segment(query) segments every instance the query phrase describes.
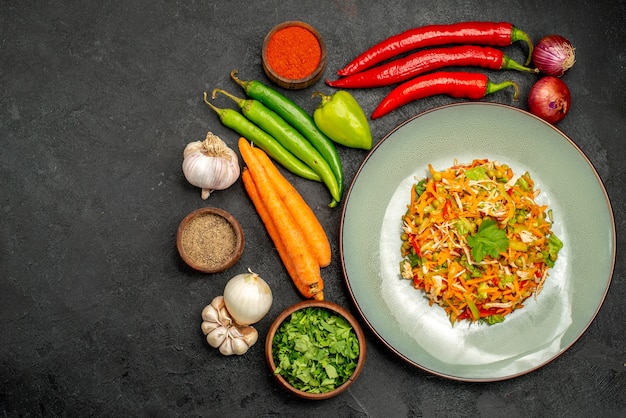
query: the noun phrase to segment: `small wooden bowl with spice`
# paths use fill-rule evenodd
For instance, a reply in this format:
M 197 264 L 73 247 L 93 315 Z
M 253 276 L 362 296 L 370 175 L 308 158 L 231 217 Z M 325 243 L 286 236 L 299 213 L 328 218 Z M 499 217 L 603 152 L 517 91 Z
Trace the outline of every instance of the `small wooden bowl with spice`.
M 234 265 L 242 254 L 244 246 L 244 235 L 241 226 L 234 216 L 222 209 L 211 207 L 204 207 L 191 212 L 183 219 L 179 225 L 176 238 L 178 251 L 181 257 L 189 266 L 198 271 L 206 273 L 215 273 L 223 271 Z
M 315 83 L 321 77 L 326 65 L 326 49 L 323 39 L 317 30 L 307 23 L 296 21 L 288 21 L 275 26 L 265 37 L 262 49 L 262 57 L 263 69 L 270 80 L 282 87 L 288 89 L 300 89 L 308 87 Z
M 364 367 L 366 352 L 365 336 L 358 322 L 346 309 L 330 301 L 318 300 L 305 300 L 289 307 L 276 317 L 268 331 L 265 344 L 265 354 L 268 365 L 281 386 L 296 396 L 311 400 L 324 400 L 338 395 L 346 390 L 356 379 Z M 282 363 L 282 359 L 289 360 Z

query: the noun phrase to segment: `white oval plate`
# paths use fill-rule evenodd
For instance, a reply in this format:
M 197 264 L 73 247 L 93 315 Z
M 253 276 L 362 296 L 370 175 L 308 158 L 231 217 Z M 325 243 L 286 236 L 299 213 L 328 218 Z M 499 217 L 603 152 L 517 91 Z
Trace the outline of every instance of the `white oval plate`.
M 603 302 L 611 280 L 615 261 L 615 227 L 611 205 L 601 179 L 588 159 L 572 140 L 555 127 L 523 110 L 500 104 L 484 102 L 470 102 L 444 106 L 418 115 L 397 127 L 378 143 L 360 166 L 347 193 L 340 226 L 340 253 L 345 280 L 351 296 L 360 314 L 377 337 L 390 349 L 409 363 L 434 374 L 462 381 L 495 381 L 515 377 L 539 368 L 562 354 L 583 334 L 595 317 Z M 409 201 L 411 185 L 427 175 L 429 162 L 437 169 L 449 168 L 454 162 L 465 163 L 478 158 L 486 158 L 508 164 L 518 175 L 528 170 L 541 192 L 538 202 L 548 204 L 554 215 L 553 232 L 565 243 L 539 297 L 527 301 L 524 307 L 507 316 L 503 323 L 492 325 L 458 323 L 452 327 L 443 309 L 429 305 L 422 293 L 412 288 L 410 281 L 401 279 L 399 275 L 401 220 Z

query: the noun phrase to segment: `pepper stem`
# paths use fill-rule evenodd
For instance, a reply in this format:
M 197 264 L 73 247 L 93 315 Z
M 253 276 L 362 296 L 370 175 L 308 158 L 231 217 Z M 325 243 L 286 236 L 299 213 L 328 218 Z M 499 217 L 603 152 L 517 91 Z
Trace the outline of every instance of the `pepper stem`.
M 332 97 L 328 95 L 324 95 L 324 94 L 318 91 L 316 92 L 314 92 L 311 96 L 311 98 L 315 98 L 315 96 L 320 96 L 321 98 L 321 102 L 319 106 L 320 107 L 322 107 L 332 99 Z
M 247 84 L 249 84 L 249 82 L 246 82 L 241 80 L 237 77 L 238 71 L 239 70 L 233 69 L 230 74 L 233 81 L 234 81 L 245 90 L 247 90 Z
M 525 65 L 527 66 L 531 63 L 533 50 L 534 48 L 533 43 L 529 35 L 523 31 L 513 26 L 511 34 L 511 42 L 522 41 L 526 43 L 528 48 L 528 56 Z
M 207 100 L 207 94 L 208 93 L 204 92 L 203 96 L 205 104 L 206 104 L 217 113 L 220 115 L 222 111 L 222 109 L 220 109 L 215 106 Z
M 244 100 L 229 93 L 224 90 L 220 89 L 214 89 L 212 92 L 212 98 L 214 99 L 216 98 L 218 93 L 220 93 L 226 96 L 236 102 L 239 106 L 243 106 L 244 102 Z
M 491 94 L 504 89 L 508 87 L 513 87 L 515 91 L 514 93 L 513 100 L 517 101 L 520 93 L 520 88 L 517 83 L 513 81 L 508 80 L 500 83 L 494 83 L 490 81 L 487 82 L 487 86 L 486 90 L 485 95 Z
M 501 69 L 506 70 L 515 70 L 523 72 L 539 73 L 539 70 L 536 68 L 532 68 L 524 66 L 518 63 L 509 57 L 504 54 Z
M 210 108 L 216 112 L 220 120 L 223 122 L 226 117 L 231 110 L 232 109 L 222 109 L 215 106 L 207 100 L 207 96 L 208 96 L 206 92 L 205 91 L 203 95 L 205 104 L 207 104 Z

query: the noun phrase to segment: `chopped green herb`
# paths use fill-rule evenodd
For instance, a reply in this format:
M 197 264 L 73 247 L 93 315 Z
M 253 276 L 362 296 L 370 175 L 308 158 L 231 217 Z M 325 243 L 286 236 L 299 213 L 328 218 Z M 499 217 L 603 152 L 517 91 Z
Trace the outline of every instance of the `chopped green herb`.
M 272 341 L 272 354 L 277 367 L 275 371 L 286 379 L 290 385 L 302 391 L 313 393 L 323 393 L 331 391 L 345 383 L 352 375 L 356 368 L 360 352 L 358 339 L 349 322 L 341 316 L 327 309 L 311 307 L 299 310 L 293 313 L 279 327 Z
M 416 196 L 421 196 L 426 189 L 426 179 L 422 179 L 417 183 L 415 185 Z

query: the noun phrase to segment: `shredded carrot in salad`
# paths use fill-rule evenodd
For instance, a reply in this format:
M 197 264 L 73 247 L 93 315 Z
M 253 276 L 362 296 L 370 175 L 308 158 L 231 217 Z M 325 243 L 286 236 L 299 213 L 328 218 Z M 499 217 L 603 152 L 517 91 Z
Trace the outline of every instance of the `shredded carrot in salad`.
M 461 165 L 455 160 L 453 166 L 443 171 L 437 171 L 429 164 L 430 175 L 411 187 L 411 201 L 403 219 L 401 276 L 412 281 L 413 287 L 424 292 L 431 306 L 437 304 L 444 308 L 453 326 L 458 321 L 484 322 L 490 324 L 502 322 L 506 315 L 523 306 L 524 301 L 532 295 L 538 296 L 563 244 L 552 231 L 552 212 L 544 205 L 537 204 L 534 199 L 540 194 L 528 172 L 518 176 L 505 164 L 484 159 Z

